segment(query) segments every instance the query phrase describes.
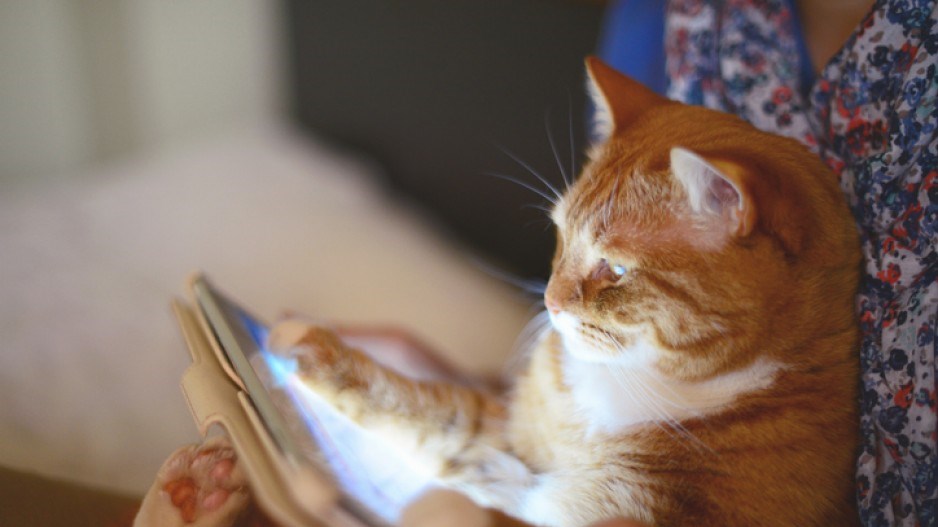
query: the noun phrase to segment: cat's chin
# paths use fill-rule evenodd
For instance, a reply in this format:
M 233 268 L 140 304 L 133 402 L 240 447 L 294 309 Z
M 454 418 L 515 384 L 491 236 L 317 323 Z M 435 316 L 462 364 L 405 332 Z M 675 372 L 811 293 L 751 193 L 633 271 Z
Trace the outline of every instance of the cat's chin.
M 561 338 L 565 352 L 571 357 L 584 362 L 618 364 L 647 359 L 650 349 L 642 343 L 640 335 L 636 332 L 617 336 L 606 330 L 585 322 L 574 315 L 566 312 L 551 314 L 551 322 L 555 330 Z

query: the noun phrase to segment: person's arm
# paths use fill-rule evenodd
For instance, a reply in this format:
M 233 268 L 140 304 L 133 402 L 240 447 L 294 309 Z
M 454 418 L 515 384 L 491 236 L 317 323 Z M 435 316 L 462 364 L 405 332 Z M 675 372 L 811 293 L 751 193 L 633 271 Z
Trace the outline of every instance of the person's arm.
M 842 0 L 834 2 L 827 0 L 796 0 L 799 20 L 814 70 L 819 73 L 836 53 L 841 49 L 846 41 L 870 11 L 873 3 L 869 0 Z

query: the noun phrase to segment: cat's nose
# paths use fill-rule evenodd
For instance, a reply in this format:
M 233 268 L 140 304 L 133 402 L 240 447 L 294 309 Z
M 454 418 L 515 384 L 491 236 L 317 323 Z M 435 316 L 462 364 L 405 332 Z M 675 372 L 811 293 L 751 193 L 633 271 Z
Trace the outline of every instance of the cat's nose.
M 545 306 L 549 312 L 555 315 L 561 311 L 561 306 L 560 302 L 556 300 L 553 296 L 549 294 L 545 294 L 544 299 Z

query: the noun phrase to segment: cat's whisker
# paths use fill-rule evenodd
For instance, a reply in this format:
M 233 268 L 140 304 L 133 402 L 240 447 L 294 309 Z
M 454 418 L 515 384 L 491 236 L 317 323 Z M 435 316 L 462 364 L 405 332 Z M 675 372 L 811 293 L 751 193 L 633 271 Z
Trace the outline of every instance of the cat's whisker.
M 681 410 L 686 412 L 695 418 L 700 419 L 700 423 L 706 428 L 710 429 L 710 423 L 704 418 L 705 414 L 693 408 L 687 406 L 681 405 L 666 397 L 661 396 L 661 400 L 667 403 L 676 409 Z M 661 386 L 669 392 L 672 397 L 679 398 L 679 394 L 670 386 L 665 383 Z M 649 374 L 653 372 L 644 364 L 639 363 L 634 366 Z M 696 402 L 720 400 L 717 398 L 709 397 L 697 397 Z M 659 395 L 661 394 L 656 390 L 655 393 Z
M 544 215 L 524 224 L 525 229 L 533 225 L 542 224 L 545 232 L 555 225 L 551 217 L 552 211 L 551 209 L 545 206 L 536 204 L 526 204 L 521 207 L 523 208 L 539 210 Z
M 663 418 L 664 420 L 677 430 L 685 434 L 690 438 L 695 439 L 691 433 L 678 421 L 673 416 L 661 403 L 663 399 L 657 391 L 646 383 L 639 377 L 634 378 L 640 391 L 646 395 L 652 406 Z
M 530 348 L 539 341 L 550 327 L 550 320 L 549 313 L 545 310 L 541 309 L 525 326 L 520 333 L 518 342 L 524 347 Z
M 688 406 L 682 405 L 669 398 L 662 395 L 655 390 L 656 395 L 658 395 L 661 401 L 662 401 L 677 409 L 685 411 L 691 414 L 694 418 L 702 417 L 701 413 Z M 662 387 L 669 392 L 671 396 L 678 398 L 680 397 L 674 389 L 665 383 L 662 383 Z M 637 362 L 634 366 L 649 374 L 653 373 L 650 368 L 643 364 Z
M 576 167 L 576 154 L 574 136 L 572 98 L 568 97 L 568 118 L 570 157 L 571 157 L 570 168 L 571 179 L 575 180 L 577 174 Z
M 682 410 L 690 413 L 695 417 L 700 417 L 700 414 L 692 409 L 683 405 L 679 404 L 668 398 L 663 396 L 655 390 L 652 390 L 657 397 L 655 401 L 660 400 L 665 402 L 676 409 Z M 641 370 L 645 373 L 650 375 L 653 374 L 652 370 L 640 362 L 633 362 L 630 366 Z M 628 351 L 618 340 L 612 339 L 612 345 L 616 348 L 618 353 L 627 355 Z M 671 387 L 666 384 L 662 384 L 675 398 L 679 398 L 679 395 Z M 621 370 L 625 373 L 625 369 Z
M 550 195 L 528 183 L 514 177 L 498 173 L 490 172 L 482 172 L 483 175 L 498 178 L 518 185 L 533 192 L 553 205 L 556 205 L 559 195 L 555 197 Z
M 655 389 L 642 380 L 641 375 L 634 375 L 622 365 L 610 364 L 609 368 L 615 375 L 613 377 L 619 385 L 623 387 L 623 392 L 637 404 L 652 411 L 659 418 L 650 420 L 674 439 L 684 438 L 689 445 L 701 451 L 705 450 L 714 453 L 712 449 L 701 441 L 682 425 L 661 402 L 665 402 L 675 409 L 686 411 L 695 417 L 700 415 L 688 408 L 664 397 Z M 600 328 L 591 328 L 591 333 L 600 338 L 609 346 L 615 348 L 619 354 L 625 354 L 629 352 L 614 335 Z M 650 372 L 640 364 L 636 364 L 645 373 Z M 641 402 L 635 401 L 634 397 L 639 397 Z
M 715 451 L 696 437 L 663 406 L 662 402 L 666 403 L 674 408 L 686 411 L 699 418 L 698 413 L 665 397 L 654 387 L 650 386 L 638 376 L 633 376 L 623 367 L 618 365 L 612 370 L 620 375 L 616 377 L 628 381 L 635 381 L 636 384 L 628 383 L 644 397 L 648 407 L 658 414 L 662 421 L 689 441 L 691 445 L 716 455 Z M 613 344 L 621 354 L 628 352 L 615 340 Z M 647 373 L 650 371 L 641 364 L 636 364 L 642 371 Z M 678 395 L 669 387 L 665 386 L 674 397 Z
M 631 377 L 626 370 L 621 366 L 612 366 L 613 371 L 619 374 L 613 377 L 625 390 L 627 394 L 636 404 L 640 404 L 645 407 L 649 407 L 661 418 L 652 421 L 661 427 L 663 422 L 667 422 L 671 421 L 669 414 L 661 409 L 650 397 L 650 394 L 639 386 L 635 386 L 632 381 L 640 383 L 639 379 Z
M 635 388 L 641 393 L 649 408 L 659 415 L 661 424 L 666 425 L 681 437 L 687 440 L 686 444 L 702 452 L 707 452 L 711 454 L 717 454 L 714 450 L 704 443 L 692 433 L 682 424 L 677 420 L 664 408 L 659 403 L 658 392 L 638 378 L 625 375 L 636 382 Z
M 689 412 L 696 418 L 703 417 L 704 414 L 692 408 L 681 405 L 678 404 L 669 399 L 662 397 L 662 399 L 676 408 Z M 634 365 L 649 374 L 653 373 L 651 369 L 645 364 L 638 363 Z M 666 384 L 661 385 L 673 396 L 678 398 L 680 397 L 674 389 Z M 703 397 L 698 397 L 696 401 L 705 401 L 722 400 L 719 398 L 711 397 L 707 398 Z
M 647 399 L 647 395 L 636 389 L 630 382 L 630 378 L 621 366 L 613 365 L 608 366 L 614 372 L 619 374 L 612 376 L 623 389 L 623 393 L 637 406 L 648 407 L 650 402 Z M 663 432 L 673 439 L 679 441 L 680 438 L 674 435 L 674 431 L 664 426 L 665 419 L 652 419 L 651 422 L 653 424 Z M 662 417 L 661 412 L 652 406 L 652 409 Z
M 535 295 L 541 298 L 546 290 L 546 282 L 539 279 L 525 279 L 514 275 L 506 271 L 499 269 L 492 265 L 478 258 L 469 258 L 474 266 L 483 272 L 503 282 L 516 287 L 525 293 Z
M 553 155 L 555 161 L 565 184 L 565 188 L 569 189 L 572 183 L 571 176 L 566 171 L 560 159 L 558 149 L 557 149 L 553 135 L 550 130 L 550 110 L 545 115 L 545 130 Z
M 530 208 L 544 212 L 548 217 L 552 213 L 551 209 L 545 206 L 537 204 L 526 204 L 521 206 L 523 208 Z
M 544 177 L 535 170 L 527 163 L 511 152 L 504 148 L 500 147 L 499 148 L 502 152 L 526 170 L 536 178 L 550 190 L 558 200 L 562 198 L 562 193 Z
M 512 378 L 518 374 L 522 369 L 533 351 L 541 340 L 550 329 L 551 324 L 548 312 L 542 308 L 543 304 L 539 302 L 541 309 L 528 322 L 521 331 L 513 346 L 513 350 L 505 364 L 504 370 L 506 377 Z
M 523 227 L 526 229 L 539 224 L 543 224 L 542 232 L 548 232 L 553 225 L 553 223 L 547 218 L 539 218 L 541 219 L 536 219 L 525 223 Z

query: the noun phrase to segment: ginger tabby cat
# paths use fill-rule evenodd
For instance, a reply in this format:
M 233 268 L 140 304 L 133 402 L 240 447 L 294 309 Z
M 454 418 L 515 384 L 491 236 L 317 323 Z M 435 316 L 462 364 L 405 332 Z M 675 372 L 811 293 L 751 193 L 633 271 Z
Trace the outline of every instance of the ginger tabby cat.
M 528 366 L 511 391 L 502 397 L 463 386 L 413 381 L 374 363 L 327 331 L 288 321 L 274 330 L 271 344 L 298 357 L 302 379 L 344 413 L 432 471 L 442 484 L 461 490 L 479 502 L 536 525 L 576 526 L 620 516 L 660 526 L 855 526 L 853 469 L 857 436 L 857 332 L 853 305 L 861 256 L 854 224 L 833 174 L 798 142 L 758 131 L 737 117 L 667 101 L 594 59 L 587 61 L 601 136 L 579 178 L 553 207 L 558 243 L 545 299 L 551 322 L 531 351 Z

